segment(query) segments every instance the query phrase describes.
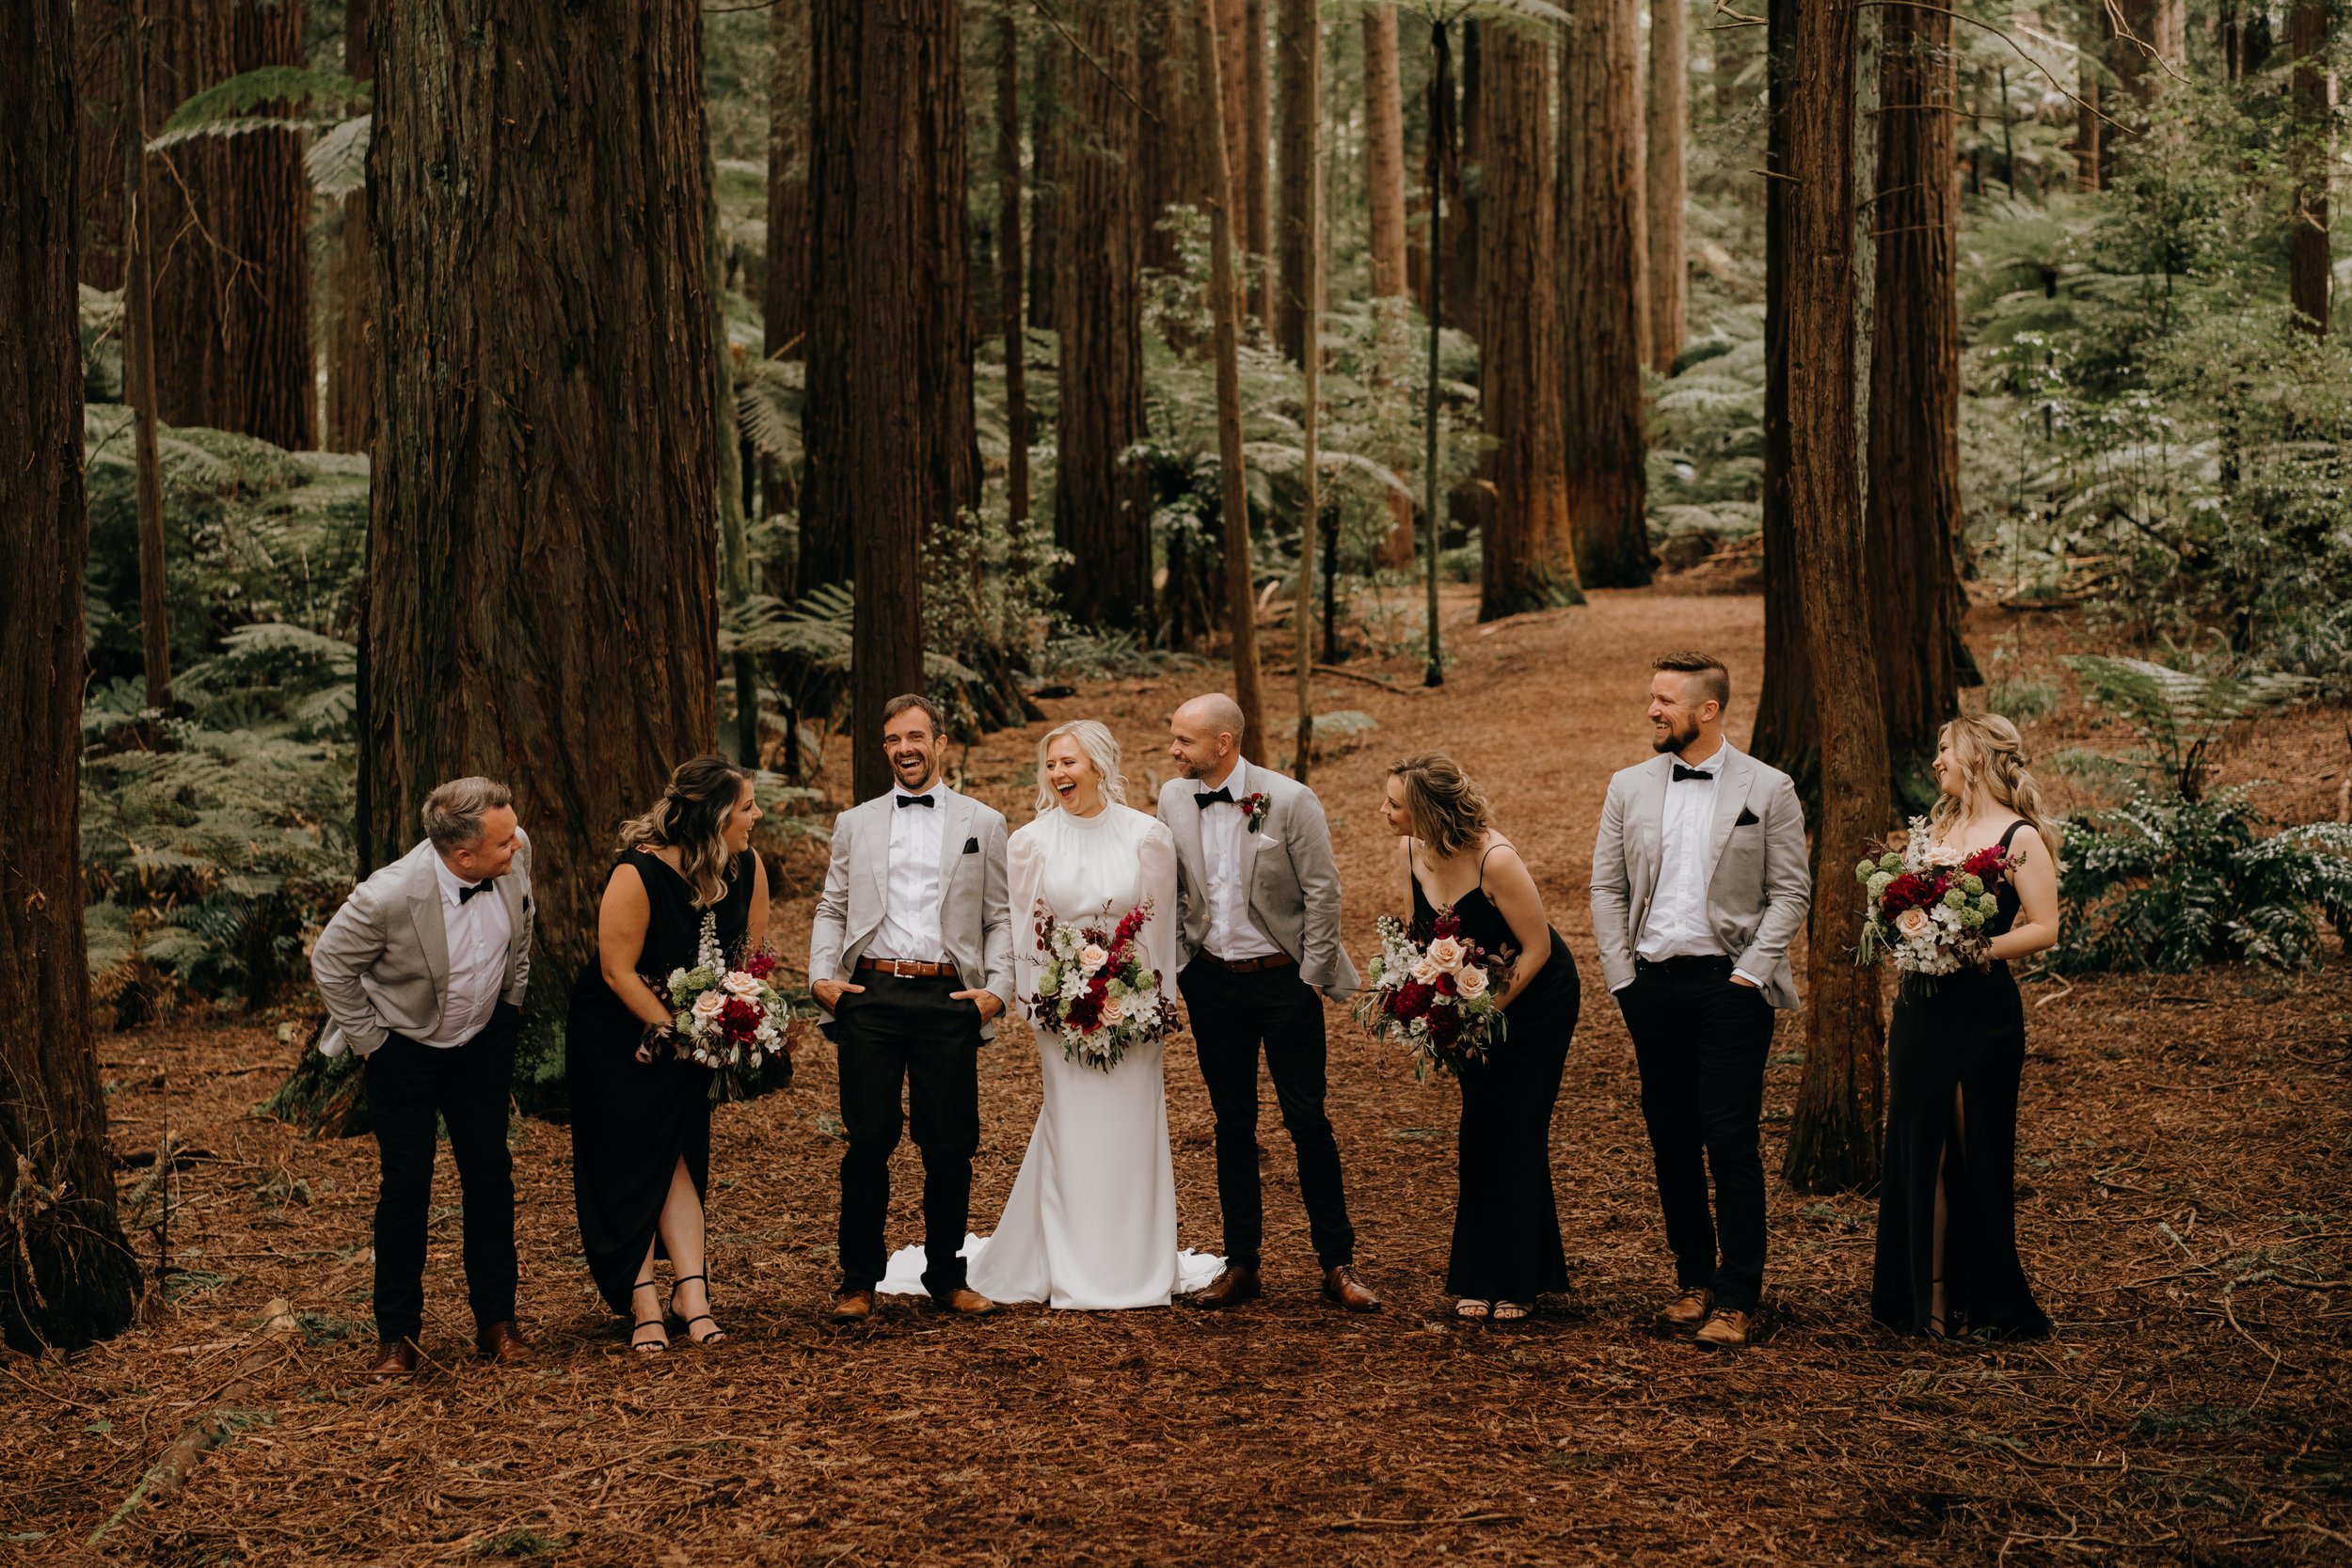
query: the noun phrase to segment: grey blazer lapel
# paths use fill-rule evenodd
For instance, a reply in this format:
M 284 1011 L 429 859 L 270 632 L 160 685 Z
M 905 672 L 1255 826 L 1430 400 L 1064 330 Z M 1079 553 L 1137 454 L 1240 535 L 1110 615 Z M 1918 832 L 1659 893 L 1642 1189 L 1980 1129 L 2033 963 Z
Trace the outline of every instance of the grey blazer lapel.
M 433 862 L 433 851 L 428 847 L 422 852 L 410 878 L 407 892 L 410 911 L 436 995 L 437 1006 L 445 1006 L 449 984 L 450 962 L 439 886 Z
M 1237 803 L 1233 809 L 1242 815 L 1239 829 L 1239 852 L 1236 862 L 1236 870 L 1245 900 L 1253 920 L 1259 922 L 1261 930 L 1265 929 L 1254 906 L 1255 868 L 1258 857 L 1274 825 L 1275 808 L 1281 800 L 1271 789 L 1262 791 L 1268 795 L 1268 809 L 1264 819 L 1254 832 L 1249 829 L 1247 811 Z M 1253 778 L 1257 770 L 1253 765 Z M 1254 789 L 1250 793 L 1262 792 Z
M 1711 884 L 1714 870 L 1735 829 L 1740 813 L 1745 808 L 1756 772 L 1756 762 L 1744 754 L 1735 752 L 1729 756 L 1718 781 L 1713 806 L 1706 870 L 1707 883 Z
M 876 930 L 886 916 L 892 817 L 887 814 L 895 810 L 895 792 L 881 797 L 867 807 L 868 821 L 859 825 L 862 842 L 859 847 L 864 849 L 868 863 L 863 872 L 870 879 L 876 916 Z
M 1648 833 L 1638 837 L 1628 833 L 1628 843 L 1639 846 L 1639 854 L 1628 853 L 1627 862 L 1630 939 L 1637 943 L 1645 923 L 1661 873 L 1663 846 L 1663 818 L 1673 759 L 1662 753 L 1643 768 L 1635 799 L 1629 803 L 1628 816 L 1646 823 Z
M 938 881 L 940 895 L 943 934 L 949 928 L 946 914 L 954 876 L 959 867 L 963 844 L 970 832 L 970 802 L 956 791 L 946 790 L 941 801 L 941 860 Z

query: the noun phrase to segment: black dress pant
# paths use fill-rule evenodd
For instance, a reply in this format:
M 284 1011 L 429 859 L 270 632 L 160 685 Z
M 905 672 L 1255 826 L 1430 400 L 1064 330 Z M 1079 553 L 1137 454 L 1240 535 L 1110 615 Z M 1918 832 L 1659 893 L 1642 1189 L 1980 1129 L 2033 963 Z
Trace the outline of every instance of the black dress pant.
M 1216 1119 L 1215 1144 L 1227 1261 L 1237 1266 L 1258 1267 L 1264 1227 L 1257 1132 L 1259 1110 L 1258 1065 L 1262 1046 L 1281 1117 L 1295 1150 L 1299 1184 L 1318 1260 L 1327 1269 L 1354 1262 L 1354 1231 L 1348 1216 L 1336 1140 L 1325 1108 L 1327 1058 L 1325 1021 L 1321 999 L 1292 964 L 1242 974 L 1198 957 L 1178 976 Z
M 515 1196 L 507 1136 L 512 1071 L 520 1010 L 501 1001 L 482 1031 L 457 1047 L 437 1049 L 394 1033 L 365 1060 L 364 1082 L 380 1153 L 380 1184 L 373 1228 L 375 1258 L 373 1307 L 380 1339 L 414 1338 L 421 1328 L 428 1215 L 438 1123 L 446 1127 L 458 1175 L 463 1214 L 463 1259 L 470 1306 L 477 1328 L 514 1319 L 518 1268 L 515 1238 Z
M 966 1264 L 960 1255 L 967 1231 L 973 1160 L 979 1143 L 977 1061 L 983 1022 L 977 1005 L 950 994 L 965 987 L 954 976 L 903 978 L 866 971 L 853 977 L 866 990 L 844 993 L 835 1008 L 832 1037 L 837 1048 L 841 1117 L 849 1147 L 841 1164 L 842 1196 L 837 1239 L 843 1290 L 870 1290 L 886 1271 L 885 1225 L 889 1195 L 889 1160 L 907 1126 L 924 1164 L 924 1287 L 935 1299 L 948 1296 L 966 1284 Z
M 1764 1077 L 1773 1026 L 1773 1010 L 1759 990 L 1732 981 L 1732 958 L 1640 962 L 1636 979 L 1615 994 L 1634 1041 L 1662 1212 L 1680 1288 L 1710 1289 L 1719 1307 L 1754 1312 L 1759 1296 L 1766 1255 L 1766 1190 L 1758 1143 Z M 1715 1197 L 1710 1211 L 1708 1185 L 1711 1172 Z

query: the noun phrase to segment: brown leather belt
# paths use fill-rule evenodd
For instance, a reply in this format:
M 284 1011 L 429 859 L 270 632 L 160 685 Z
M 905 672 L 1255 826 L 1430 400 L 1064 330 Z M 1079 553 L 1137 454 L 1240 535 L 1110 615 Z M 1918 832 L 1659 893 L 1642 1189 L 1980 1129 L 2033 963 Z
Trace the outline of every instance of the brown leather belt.
M 960 978 L 960 971 L 952 963 L 938 963 L 894 959 L 883 959 L 862 957 L 855 963 L 855 972 L 860 974 L 874 973 L 885 974 L 901 978 Z
M 1296 960 L 1287 954 L 1281 953 L 1246 959 L 1229 960 L 1203 949 L 1196 952 L 1195 958 L 1234 974 L 1252 974 L 1273 969 L 1295 966 Z

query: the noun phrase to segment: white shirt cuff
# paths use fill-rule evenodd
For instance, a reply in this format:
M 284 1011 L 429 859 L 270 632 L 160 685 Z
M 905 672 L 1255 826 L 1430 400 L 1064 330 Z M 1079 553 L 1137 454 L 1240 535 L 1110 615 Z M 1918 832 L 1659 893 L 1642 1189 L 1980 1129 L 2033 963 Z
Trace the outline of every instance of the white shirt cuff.
M 1756 989 L 1762 989 L 1762 982 L 1758 979 L 1742 969 L 1735 967 L 1732 974 L 1735 979 L 1744 981 Z

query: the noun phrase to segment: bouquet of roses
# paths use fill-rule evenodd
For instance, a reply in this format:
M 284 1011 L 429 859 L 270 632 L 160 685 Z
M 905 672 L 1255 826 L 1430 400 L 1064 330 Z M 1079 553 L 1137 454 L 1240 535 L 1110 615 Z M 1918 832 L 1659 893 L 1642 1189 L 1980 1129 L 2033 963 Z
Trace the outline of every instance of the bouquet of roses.
M 1176 1009 L 1166 994 L 1161 974 L 1147 963 L 1137 938 L 1152 909 L 1148 899 L 1119 921 L 1111 931 L 1055 920 L 1041 900 L 1035 911 L 1035 936 L 1045 959 L 1035 994 L 1027 1002 L 1035 1026 L 1057 1036 L 1066 1060 L 1109 1072 L 1132 1050 L 1162 1038 L 1176 1026 Z
M 1433 1068 L 1460 1073 L 1463 1063 L 1480 1061 L 1505 1034 L 1507 1022 L 1495 999 L 1509 955 L 1489 953 L 1462 937 L 1459 923 L 1451 908 L 1438 911 L 1427 944 L 1413 943 L 1404 925 L 1390 916 L 1376 923 L 1382 947 L 1371 961 L 1369 984 L 1359 1004 L 1359 1018 L 1376 1038 L 1400 1037 L 1412 1053 L 1417 1082 Z
M 773 953 L 763 949 L 747 953 L 739 967 L 728 966 L 718 940 L 715 912 L 704 914 L 695 967 L 675 969 L 663 983 L 646 982 L 656 994 L 664 997 L 674 1015 L 671 1025 L 678 1057 L 715 1069 L 730 1068 L 757 1069 L 767 1058 L 785 1054 L 790 1006 L 770 982 L 778 962 Z M 651 1044 L 639 1049 L 640 1061 L 652 1060 Z
M 1914 818 L 1902 848 L 1884 847 L 1856 865 L 1856 876 L 1867 891 L 1866 921 L 1857 948 L 1856 963 L 1891 962 L 1898 971 L 1930 977 L 1989 967 L 1991 939 L 1984 929 L 1999 907 L 1991 884 L 2021 864 L 2020 856 L 1997 845 L 1970 853 L 1932 843 L 1926 818 Z

